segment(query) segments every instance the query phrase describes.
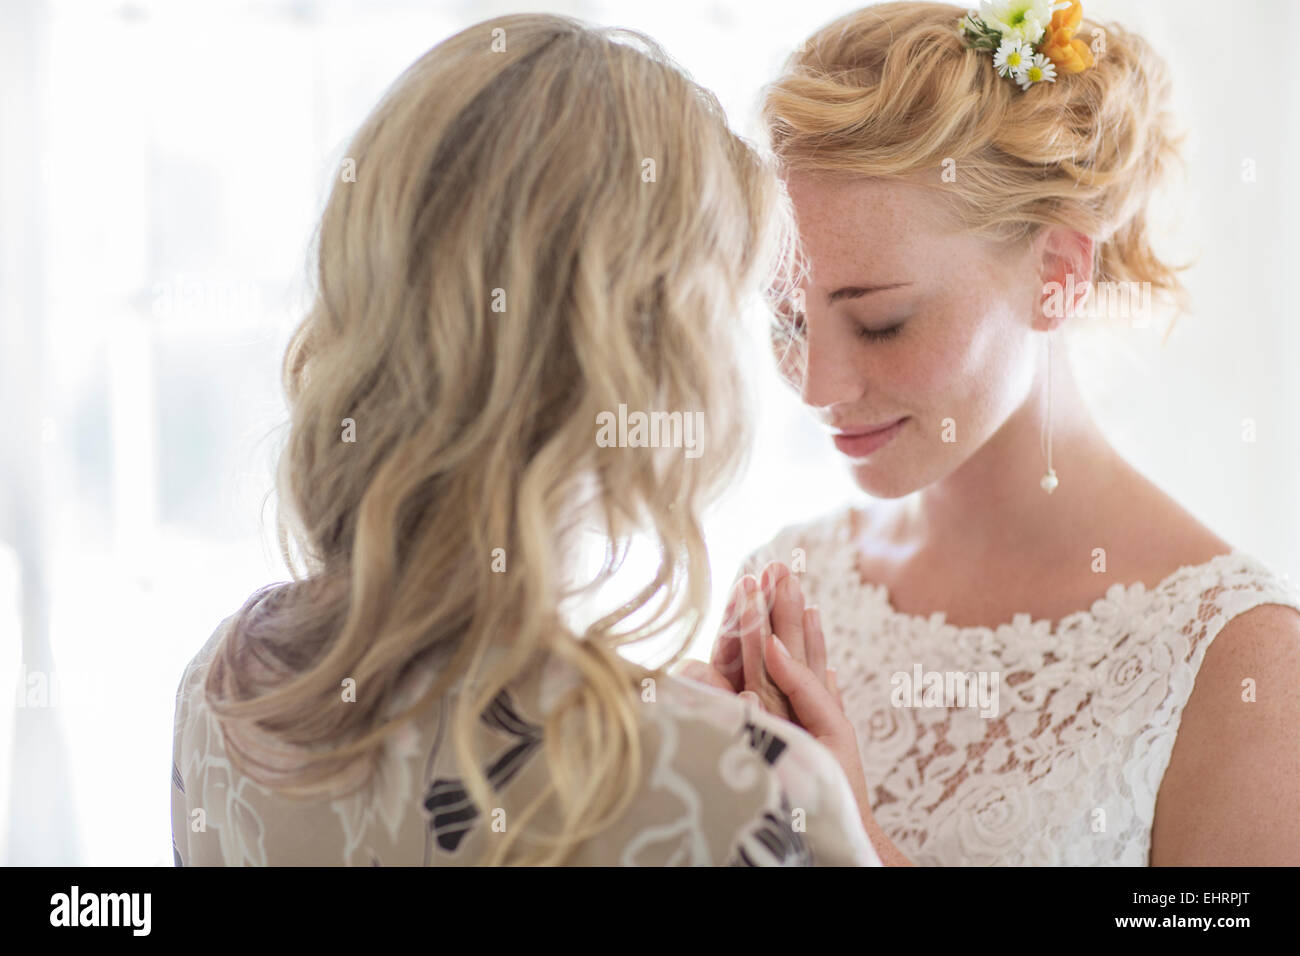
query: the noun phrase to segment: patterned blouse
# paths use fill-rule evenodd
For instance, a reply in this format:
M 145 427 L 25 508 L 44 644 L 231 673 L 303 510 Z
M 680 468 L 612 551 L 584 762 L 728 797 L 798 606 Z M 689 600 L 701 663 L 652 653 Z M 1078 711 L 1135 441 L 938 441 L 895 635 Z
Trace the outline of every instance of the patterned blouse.
M 219 725 L 205 704 L 202 687 L 209 663 L 232 618 L 227 618 L 187 667 L 177 693 L 172 776 L 172 828 L 175 865 L 475 865 L 546 783 L 543 716 L 577 676 L 566 663 L 548 657 L 500 694 L 478 724 L 477 753 L 491 755 L 483 768 L 503 804 L 485 815 L 463 787 L 447 729 L 453 702 L 448 695 L 388 737 L 377 768 L 363 788 L 342 799 L 305 802 L 279 796 L 240 774 L 226 757 Z M 750 707 L 737 697 L 696 682 L 647 673 L 641 698 L 642 779 L 627 810 L 613 825 L 579 846 L 569 865 L 881 865 L 864 831 L 847 779 L 829 751 L 801 729 Z M 419 697 L 437 674 L 432 666 L 412 673 L 392 697 L 393 713 Z M 543 833 L 557 830 L 550 800 L 536 818 Z

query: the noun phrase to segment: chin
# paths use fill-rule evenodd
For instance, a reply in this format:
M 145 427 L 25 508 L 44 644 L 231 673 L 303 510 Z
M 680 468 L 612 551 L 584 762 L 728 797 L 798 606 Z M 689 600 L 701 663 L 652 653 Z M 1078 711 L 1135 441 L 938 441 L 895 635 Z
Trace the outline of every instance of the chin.
M 907 479 L 906 476 L 894 470 L 883 467 L 875 463 L 862 463 L 852 466 L 853 477 L 858 487 L 873 498 L 886 499 L 894 499 L 903 497 L 923 486 Z
M 939 481 L 959 468 L 965 459 L 954 460 L 946 455 L 918 460 L 917 453 L 924 455 L 927 448 L 912 448 L 913 457 L 909 459 L 897 453 L 897 449 L 883 449 L 896 452 L 892 457 L 879 456 L 868 460 L 849 463 L 857 487 L 873 498 L 886 499 L 896 499 L 905 497 Z

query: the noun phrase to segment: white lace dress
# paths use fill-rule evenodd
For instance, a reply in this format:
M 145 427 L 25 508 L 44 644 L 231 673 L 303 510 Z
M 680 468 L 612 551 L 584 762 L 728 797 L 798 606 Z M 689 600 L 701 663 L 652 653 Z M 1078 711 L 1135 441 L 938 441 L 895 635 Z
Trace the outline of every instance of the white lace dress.
M 1155 586 L 1115 584 L 1089 608 L 1053 622 L 1021 614 L 999 628 L 949 625 L 941 611 L 927 618 L 895 611 L 886 588 L 862 578 L 857 567 L 857 514 L 848 509 L 818 522 L 787 528 L 746 562 L 750 571 L 771 560 L 804 562 L 801 584 L 807 603 L 820 605 L 830 665 L 836 668 L 845 707 L 856 729 L 875 816 L 887 835 L 916 865 L 1147 865 L 1156 798 L 1194 680 L 1209 644 L 1230 619 L 1263 603 L 1300 608 L 1300 590 L 1265 564 L 1239 551 L 1179 569 Z M 898 675 L 913 677 L 927 672 L 981 674 L 998 690 L 997 716 L 983 717 L 980 706 L 954 706 L 955 696 L 924 707 Z

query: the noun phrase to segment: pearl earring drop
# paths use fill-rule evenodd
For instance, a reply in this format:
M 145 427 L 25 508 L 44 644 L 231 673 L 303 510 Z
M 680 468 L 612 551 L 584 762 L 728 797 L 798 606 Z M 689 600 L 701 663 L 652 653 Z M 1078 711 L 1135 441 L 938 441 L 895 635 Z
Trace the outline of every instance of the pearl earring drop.
M 1052 335 L 1048 332 L 1047 341 L 1047 380 L 1046 384 L 1047 398 L 1047 406 L 1043 429 L 1043 443 L 1047 466 L 1047 471 L 1040 480 L 1040 485 L 1046 493 L 1051 494 L 1058 485 L 1059 481 L 1052 465 L 1051 411 L 1052 407 Z

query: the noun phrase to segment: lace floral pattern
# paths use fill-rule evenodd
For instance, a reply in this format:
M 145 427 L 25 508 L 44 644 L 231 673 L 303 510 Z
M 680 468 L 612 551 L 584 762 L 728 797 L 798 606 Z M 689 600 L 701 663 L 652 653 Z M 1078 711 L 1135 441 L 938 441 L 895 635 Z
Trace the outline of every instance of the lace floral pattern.
M 942 611 L 926 617 L 897 612 L 885 587 L 864 579 L 857 562 L 855 513 L 849 510 L 809 524 L 788 528 L 750 558 L 749 568 L 802 553 L 807 563 L 801 586 L 808 601 L 820 605 L 830 662 L 837 670 L 845 707 L 856 729 L 876 819 L 899 848 L 917 865 L 1147 865 L 1156 797 L 1196 675 L 1209 644 L 1230 619 L 1262 603 L 1300 608 L 1300 592 L 1261 562 L 1237 550 L 1178 570 L 1149 590 L 1142 584 L 1115 584 L 1089 608 L 1052 623 L 1021 614 L 999 627 L 951 626 Z M 893 706 L 891 675 L 912 672 L 919 663 L 924 671 L 998 674 L 1000 702 L 995 717 L 982 717 L 978 707 Z

